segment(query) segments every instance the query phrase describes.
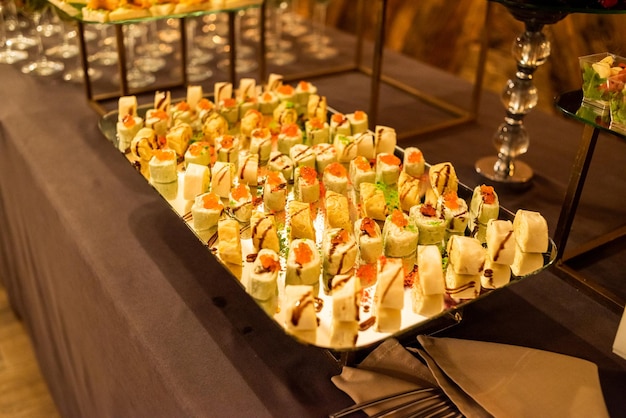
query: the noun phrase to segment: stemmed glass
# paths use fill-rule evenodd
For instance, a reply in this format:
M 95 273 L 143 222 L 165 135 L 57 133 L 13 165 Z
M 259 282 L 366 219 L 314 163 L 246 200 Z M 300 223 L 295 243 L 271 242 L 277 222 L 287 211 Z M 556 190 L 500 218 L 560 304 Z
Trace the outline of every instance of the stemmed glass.
M 50 76 L 61 72 L 64 68 L 64 64 L 58 61 L 50 60 L 45 56 L 42 35 L 42 28 L 40 24 L 41 17 L 43 13 L 48 6 L 46 0 L 31 0 L 26 2 L 24 10 L 27 16 L 29 16 L 35 28 L 35 38 L 37 42 L 36 49 L 37 47 L 35 60 L 21 67 L 21 72 L 27 74 L 32 74 L 42 76 Z
M 187 62 L 186 69 L 187 77 L 190 82 L 197 82 L 205 80 L 213 76 L 213 71 L 206 64 L 211 61 L 214 57 L 212 53 L 198 45 L 196 41 L 196 36 L 199 24 L 202 22 L 201 18 L 187 18 L 185 24 L 187 43 Z
M 247 73 L 256 70 L 258 66 L 257 60 L 251 59 L 249 58 L 254 52 L 253 48 L 248 45 L 242 44 L 241 29 L 241 19 L 243 15 L 243 11 L 240 11 L 235 14 L 235 23 L 234 21 L 235 33 L 236 54 L 235 63 L 235 73 Z M 230 58 L 224 58 L 217 63 L 218 68 L 223 71 L 227 71 L 231 66 Z M 224 52 L 230 52 L 231 45 L 224 45 Z
M 294 37 L 298 37 L 302 36 L 308 32 L 309 28 L 304 19 L 299 13 L 301 1 L 299 0 L 291 0 L 287 11 L 284 15 L 284 20 L 285 24 L 283 30 L 286 33 Z
M 7 30 L 9 26 L 5 20 L 4 16 L 7 1 L 4 0 L 0 0 L 0 63 L 11 64 L 18 62 L 27 58 L 29 54 L 25 51 L 15 50 L 12 49 L 13 41 L 7 37 Z
M 337 49 L 329 45 L 329 38 L 325 35 L 327 10 L 330 0 L 315 0 L 313 13 L 314 29 L 313 40 L 306 52 L 316 59 L 327 59 L 335 56 L 339 53 Z
M 69 24 L 69 22 L 61 21 L 62 40 L 61 43 L 47 49 L 46 54 L 51 57 L 63 59 L 68 59 L 77 56 L 79 53 L 79 49 L 75 40 L 77 36 L 77 30 L 75 26 Z
M 127 65 L 126 80 L 129 87 L 135 89 L 142 88 L 154 83 L 156 81 L 156 77 L 152 74 L 141 70 L 137 65 L 135 58 L 136 48 L 136 35 L 141 33 L 141 28 L 139 28 L 134 24 L 124 25 L 125 36 L 127 43 Z
M 268 42 L 268 51 L 266 56 L 270 63 L 280 66 L 287 65 L 293 63 L 296 59 L 296 55 L 288 51 L 292 44 L 283 38 L 284 24 L 284 18 L 285 12 L 289 6 L 288 2 L 282 0 L 278 0 L 273 10 L 273 19 L 270 20 L 274 26 L 273 42 Z
M 105 66 L 111 66 L 117 64 L 118 60 L 118 55 L 115 44 L 115 37 L 109 34 L 109 29 L 112 25 L 100 24 L 96 24 L 95 27 L 98 33 L 98 42 L 97 40 L 98 51 L 88 57 L 88 61 Z
M 11 35 L 7 34 L 7 41 L 11 43 L 12 49 L 23 50 L 30 48 L 36 45 L 36 38 L 25 36 L 22 30 L 22 23 L 19 18 L 15 0 L 2 0 L 4 4 L 3 8 L 5 13 L 6 28 Z
M 160 70 L 166 66 L 166 61 L 163 57 L 174 50 L 170 45 L 161 43 L 157 35 L 156 28 L 156 21 L 153 20 L 146 23 L 142 23 L 142 30 L 139 32 L 141 41 L 135 50 L 139 55 L 135 61 L 136 65 L 146 72 L 155 72 Z M 161 45 L 163 45 L 163 49 L 161 49 Z
M 67 67 L 62 76 L 65 81 L 72 82 L 82 82 L 84 79 L 84 70 L 82 64 L 82 58 L 77 43 L 77 26 L 75 22 L 63 21 L 64 26 L 66 27 L 64 40 L 62 45 L 67 43 L 69 46 L 60 50 L 67 52 L 62 56 L 65 58 L 70 58 L 75 57 L 74 63 L 68 68 Z M 101 70 L 91 67 L 87 67 L 88 74 L 91 81 L 94 81 L 102 77 L 103 72 Z M 71 51 L 75 48 L 76 52 L 74 55 Z

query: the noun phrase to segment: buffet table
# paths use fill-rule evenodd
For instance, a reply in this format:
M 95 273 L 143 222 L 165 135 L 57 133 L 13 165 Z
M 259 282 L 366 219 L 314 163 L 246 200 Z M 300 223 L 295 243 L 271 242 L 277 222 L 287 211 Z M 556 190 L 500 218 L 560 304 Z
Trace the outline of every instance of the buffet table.
M 341 372 L 338 364 L 326 351 L 296 343 L 259 311 L 250 298 L 240 296 L 243 291 L 169 207 L 97 129 L 98 115 L 88 106 L 81 87 L 22 75 L 15 67 L 0 66 L 0 80 L 0 184 L 0 277 L 15 311 L 22 318 L 33 341 L 41 369 L 63 417 L 131 416 L 136 417 L 274 416 L 324 416 L 353 402 L 330 382 L 330 377 Z M 546 271 L 465 308 L 464 322 L 437 335 L 523 345 L 587 359 L 598 364 L 608 408 L 614 416 L 626 416 L 622 395 L 626 392 L 626 361 L 610 352 L 620 317 Z M 526 120 L 535 140 L 527 158 L 538 173 L 533 187 L 525 192 L 499 190 L 501 205 L 514 210 L 519 207 L 542 211 L 553 232 L 581 127 L 563 119 L 536 112 Z M 502 115 L 497 97 L 486 93 L 477 124 L 404 141 L 400 146 L 419 145 L 429 162 L 452 161 L 462 181 L 472 186 L 482 181 L 473 171 L 473 162 L 490 148 L 490 136 Z M 442 93 L 449 100 L 465 100 L 472 85 L 399 56 L 391 55 L 385 64 L 411 82 L 444 87 Z M 367 92 L 367 76 L 341 74 L 314 81 L 333 107 L 348 112 L 366 102 L 351 91 Z M 406 127 L 410 100 L 392 88 L 382 88 L 380 123 Z M 594 201 L 592 209 L 580 208 L 585 220 L 570 239 L 597 227 L 595 210 L 614 214 L 619 206 L 615 198 Z M 596 155 L 624 164 L 626 144 L 613 140 L 605 150 L 600 143 Z M 615 182 L 610 197 L 624 188 L 624 182 Z

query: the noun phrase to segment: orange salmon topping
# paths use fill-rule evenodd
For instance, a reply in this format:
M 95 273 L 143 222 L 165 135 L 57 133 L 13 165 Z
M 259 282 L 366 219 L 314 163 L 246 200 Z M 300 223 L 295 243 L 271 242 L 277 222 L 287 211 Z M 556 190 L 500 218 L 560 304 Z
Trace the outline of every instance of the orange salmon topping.
M 213 108 L 213 103 L 211 103 L 208 99 L 204 98 L 203 98 L 198 102 L 197 107 L 204 110 L 209 110 Z
M 222 210 L 223 206 L 218 196 L 217 195 L 213 193 L 208 193 L 210 194 L 207 194 L 202 197 L 203 207 L 206 209 L 217 209 Z
M 222 101 L 223 106 L 228 108 L 233 107 L 236 105 L 236 99 L 232 98 L 227 98 Z
M 181 101 L 176 105 L 176 109 L 180 111 L 186 111 L 190 109 L 190 108 L 189 104 L 185 101 Z
M 387 154 L 380 156 L 380 160 L 386 164 L 391 165 L 399 166 L 401 164 L 401 160 L 399 158 L 392 154 Z
M 221 140 L 220 143 L 222 147 L 223 148 L 227 149 L 232 147 L 234 142 L 234 137 L 231 135 L 224 135 Z
M 310 126 L 315 129 L 322 129 L 324 126 L 324 122 L 319 118 L 314 118 L 310 119 Z
M 454 191 L 448 191 L 444 193 L 443 197 L 445 206 L 451 209 L 457 209 L 459 208 L 458 197 L 456 192 Z
M 364 217 L 360 225 L 360 230 L 366 233 L 369 237 L 373 237 L 377 235 L 375 227 L 376 223 L 373 219 L 368 217 Z
M 418 163 L 422 161 L 422 155 L 421 151 L 412 151 L 408 156 L 408 162 L 413 163 Z
M 358 110 L 354 112 L 354 118 L 355 120 L 360 121 L 365 120 L 367 116 L 365 112 L 363 111 Z
M 262 265 L 264 270 L 267 271 L 275 272 L 275 271 L 279 270 L 280 266 L 279 262 L 273 257 L 269 255 L 264 254 L 260 256 L 261 265 Z
M 347 171 L 343 165 L 341 163 L 337 162 L 333 162 L 326 167 L 325 170 L 326 171 L 336 177 L 347 177 Z
M 294 93 L 294 89 L 291 85 L 285 84 L 283 84 L 276 90 L 280 93 L 286 95 L 291 95 Z
M 238 200 L 242 199 L 247 198 L 250 196 L 249 190 L 244 183 L 242 183 L 238 185 L 238 186 L 231 190 L 231 195 L 233 199 L 238 201 Z
M 401 228 L 403 228 L 408 225 L 408 221 L 401 210 L 398 209 L 394 209 L 391 216 L 391 222 L 395 224 L 397 226 Z
M 364 264 L 359 267 L 356 272 L 356 276 L 360 279 L 362 283 L 369 284 L 373 284 L 376 280 L 376 274 L 377 276 L 376 268 L 374 264 Z
M 290 124 L 286 124 L 281 127 L 281 133 L 291 137 L 299 135 L 298 134 L 298 125 L 294 123 L 288 123 Z
M 272 186 L 276 186 L 282 184 L 283 182 L 281 178 L 278 173 L 279 172 L 269 171 L 267 174 L 267 182 Z
M 331 243 L 332 245 L 336 245 L 348 242 L 349 238 L 348 232 L 344 229 L 341 229 L 333 238 L 332 236 Z
M 168 119 L 168 115 L 165 111 L 161 110 L 155 110 L 155 111 L 151 113 L 151 116 L 159 119 L 164 120 Z
M 132 115 L 128 114 L 129 115 L 125 115 L 122 119 L 122 122 L 125 127 L 130 128 L 134 126 L 135 126 L 135 119 Z
M 271 93 L 267 92 L 265 92 L 262 97 L 263 100 L 267 102 L 272 100 L 273 99 L 273 95 Z
M 494 204 L 496 199 L 495 194 L 494 188 L 492 186 L 482 185 L 480 187 L 480 191 L 482 195 L 483 202 L 486 204 Z
M 372 169 L 366 157 L 362 156 L 357 156 L 354 160 L 354 162 L 357 168 L 363 171 L 371 171 Z
M 332 115 L 331 120 L 336 123 L 339 124 L 343 123 L 346 120 L 344 115 L 340 113 L 336 113 Z
M 203 141 L 199 142 L 196 142 L 191 144 L 188 149 L 191 155 L 196 156 L 200 155 L 203 151 L 208 149 L 211 145 L 207 142 Z
M 425 203 L 420 207 L 420 211 L 422 215 L 429 217 L 435 217 L 436 215 L 436 209 L 431 204 L 427 203 Z
M 306 91 L 305 92 L 309 90 L 309 86 L 310 86 L 308 82 L 304 81 L 300 81 L 298 84 L 299 87 L 302 91 Z
M 253 136 L 257 138 L 262 138 L 270 135 L 270 133 L 269 129 L 265 128 L 257 128 L 259 129 L 255 129 L 252 133 L 252 137 Z
M 174 160 L 176 157 L 174 152 L 170 152 L 166 150 L 154 150 L 154 155 L 157 159 L 161 161 Z
M 297 247 L 294 248 L 295 260 L 299 265 L 303 265 L 310 262 L 312 259 L 313 254 L 310 246 L 302 242 L 300 242 Z
M 306 166 L 302 166 L 300 169 L 300 177 L 305 183 L 310 185 L 314 183 L 317 178 L 317 172 L 314 168 Z

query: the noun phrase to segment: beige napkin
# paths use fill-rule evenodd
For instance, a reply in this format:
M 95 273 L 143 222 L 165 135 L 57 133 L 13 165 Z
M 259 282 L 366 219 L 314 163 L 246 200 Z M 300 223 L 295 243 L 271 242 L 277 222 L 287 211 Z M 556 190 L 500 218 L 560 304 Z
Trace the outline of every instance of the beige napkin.
M 357 403 L 384 395 L 418 387 L 428 387 L 433 384 L 433 377 L 463 414 L 469 417 L 484 417 L 489 416 L 513 418 L 518 417 L 608 417 L 595 364 L 576 358 L 529 348 L 475 341 L 418 336 L 423 349 L 417 350 L 427 363 L 430 375 L 426 374 L 425 366 L 410 354 L 395 339 L 387 340 L 367 357 L 357 368 L 345 367 L 341 374 L 332 378 L 336 386 L 352 397 Z

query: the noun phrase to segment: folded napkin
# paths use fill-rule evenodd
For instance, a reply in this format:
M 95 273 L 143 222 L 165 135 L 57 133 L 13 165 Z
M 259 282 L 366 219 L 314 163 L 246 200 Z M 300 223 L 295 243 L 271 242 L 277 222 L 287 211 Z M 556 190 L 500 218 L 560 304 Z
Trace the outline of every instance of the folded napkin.
M 596 365 L 585 360 L 529 348 L 477 341 L 419 336 L 420 349 L 414 350 L 426 361 L 426 366 L 393 339 L 387 340 L 378 347 L 356 368 L 345 366 L 341 374 L 332 378 L 334 384 L 354 399 L 356 403 L 410 389 L 438 386 L 443 390 L 465 416 L 472 417 L 599 417 L 609 417 L 601 389 Z M 376 413 L 376 409 L 367 409 L 368 414 Z

